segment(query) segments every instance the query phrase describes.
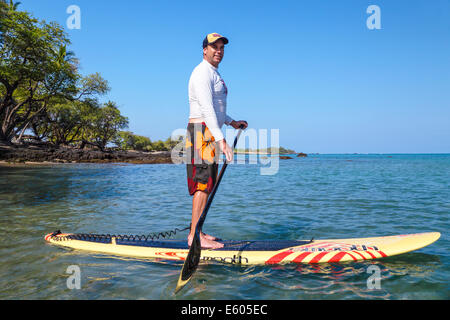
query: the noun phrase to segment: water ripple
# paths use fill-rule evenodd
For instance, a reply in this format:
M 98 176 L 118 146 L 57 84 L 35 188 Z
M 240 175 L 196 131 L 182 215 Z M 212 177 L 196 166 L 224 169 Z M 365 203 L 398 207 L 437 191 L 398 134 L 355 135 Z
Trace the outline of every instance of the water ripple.
M 259 165 L 251 164 L 230 166 L 211 207 L 205 226 L 206 231 L 226 239 L 293 239 L 362 237 L 434 231 L 442 232 L 442 238 L 433 245 L 412 253 L 370 262 L 315 265 L 241 266 L 201 264 L 194 278 L 179 295 L 174 296 L 173 292 L 181 267 L 180 263 L 153 260 L 124 258 L 63 249 L 46 244 L 43 240 L 43 234 L 59 229 L 70 232 L 115 233 L 145 234 L 187 226 L 190 221 L 191 198 L 187 194 L 185 167 L 172 165 L 108 165 L 86 164 L 13 168 L 0 168 L 0 233 L 7 235 L 0 243 L 0 298 L 5 299 L 448 299 L 450 278 L 450 240 L 448 236 L 450 201 L 450 155 L 313 155 L 307 158 L 281 161 L 278 174 L 271 176 L 259 175 Z M 71 265 L 78 265 L 82 273 L 82 290 L 68 290 L 66 268 Z M 371 265 L 380 269 L 380 289 L 370 289 L 367 282 L 371 274 L 366 271 Z M 178 234 L 180 240 L 187 234 Z

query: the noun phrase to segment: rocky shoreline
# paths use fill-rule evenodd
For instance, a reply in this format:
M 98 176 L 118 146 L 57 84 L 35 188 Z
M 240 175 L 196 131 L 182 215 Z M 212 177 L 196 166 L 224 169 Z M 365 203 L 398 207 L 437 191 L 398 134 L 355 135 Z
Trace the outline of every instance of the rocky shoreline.
M 15 145 L 0 145 L 0 165 L 29 164 L 43 164 L 66 163 L 119 163 L 142 164 L 169 164 L 173 163 L 171 157 L 171 151 L 150 152 L 128 151 L 104 151 L 88 149 L 80 149 L 65 147 L 57 147 L 49 145 L 27 145 L 23 146 Z
M 141 164 L 173 164 L 170 151 L 147 152 L 135 151 L 123 151 L 113 150 L 103 151 L 91 149 L 82 149 L 66 147 L 57 147 L 49 144 L 33 145 L 8 145 L 0 144 L 0 166 L 19 165 L 33 165 L 46 164 L 69 163 L 118 163 Z M 293 159 L 289 156 L 283 156 L 279 159 Z M 300 153 L 296 157 L 306 157 L 306 154 Z

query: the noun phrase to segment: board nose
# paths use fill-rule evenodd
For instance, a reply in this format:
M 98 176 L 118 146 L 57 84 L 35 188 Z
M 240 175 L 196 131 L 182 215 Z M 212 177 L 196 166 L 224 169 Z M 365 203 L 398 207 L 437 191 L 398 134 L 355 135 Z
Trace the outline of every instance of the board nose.
M 50 241 L 50 239 L 54 236 L 62 233 L 61 232 L 60 230 L 59 230 L 57 230 L 53 232 L 45 235 L 44 237 L 45 241 L 51 242 Z

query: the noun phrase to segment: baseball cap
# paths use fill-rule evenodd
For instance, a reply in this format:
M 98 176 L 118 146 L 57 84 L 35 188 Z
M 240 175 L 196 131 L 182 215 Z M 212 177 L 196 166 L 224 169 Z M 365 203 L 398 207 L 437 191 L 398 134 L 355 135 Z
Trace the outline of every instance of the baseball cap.
M 217 33 L 211 33 L 207 35 L 203 41 L 203 48 L 207 47 L 210 44 L 212 44 L 221 39 L 223 40 L 224 44 L 226 44 L 229 42 L 227 38 Z

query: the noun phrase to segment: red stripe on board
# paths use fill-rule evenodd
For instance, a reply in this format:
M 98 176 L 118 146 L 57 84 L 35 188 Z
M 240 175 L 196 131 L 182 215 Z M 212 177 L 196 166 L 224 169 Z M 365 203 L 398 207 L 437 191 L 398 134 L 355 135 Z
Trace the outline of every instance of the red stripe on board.
M 287 250 L 275 255 L 265 262 L 265 264 L 276 264 L 282 261 L 284 258 L 294 252 L 291 250 Z
M 381 255 L 383 257 L 387 257 L 387 255 L 382 251 L 378 251 Z
M 376 259 L 376 256 L 369 251 L 364 251 L 367 253 L 374 259 Z
M 302 262 L 304 258 L 311 254 L 311 252 L 305 252 L 301 254 L 295 258 L 295 259 L 291 262 L 298 263 Z
M 348 254 L 352 257 L 354 261 L 357 261 L 357 258 L 352 255 L 351 253 L 347 252 L 346 253 Z
M 328 253 L 329 252 L 322 252 L 318 254 L 314 257 L 313 258 L 309 263 L 318 263 L 322 257 Z
M 329 262 L 338 262 L 348 253 L 344 252 L 340 252 L 336 254 L 332 257 L 332 258 L 327 261 Z
M 360 253 L 356 251 L 352 251 L 352 253 L 355 253 L 362 257 L 363 260 L 367 260 L 366 257 L 365 257 Z

